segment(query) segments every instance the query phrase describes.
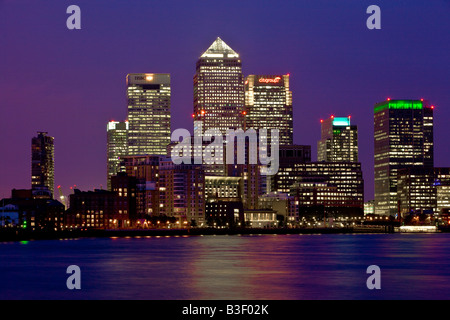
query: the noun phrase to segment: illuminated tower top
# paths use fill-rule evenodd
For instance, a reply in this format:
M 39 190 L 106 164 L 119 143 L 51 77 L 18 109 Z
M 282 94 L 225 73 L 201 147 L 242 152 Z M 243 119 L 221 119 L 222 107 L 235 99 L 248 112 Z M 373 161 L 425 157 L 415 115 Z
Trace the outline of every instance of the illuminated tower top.
M 318 141 L 318 161 L 333 162 L 358 162 L 358 144 L 357 125 L 351 125 L 351 117 L 336 117 L 332 116 L 329 118 L 321 121 L 321 140 Z
M 208 49 L 202 54 L 201 58 L 239 58 L 239 54 L 238 54 L 230 47 L 219 37 L 218 37 Z
M 200 57 L 196 65 L 196 73 L 194 77 L 194 107 L 193 120 L 202 125 L 202 128 L 194 127 L 194 131 L 205 133 L 208 129 L 218 128 L 224 135 L 227 129 L 237 129 L 243 127 L 243 115 L 245 98 L 244 95 L 244 77 L 242 71 L 242 65 L 238 54 L 221 39 L 217 38 L 212 44 Z
M 375 177 L 375 214 L 396 215 L 398 211 L 397 186 L 398 171 L 403 168 L 422 167 L 434 167 L 433 120 L 433 112 L 434 106 L 430 106 L 427 101 L 406 99 L 400 100 L 389 99 L 376 104 L 374 108 L 374 151 Z

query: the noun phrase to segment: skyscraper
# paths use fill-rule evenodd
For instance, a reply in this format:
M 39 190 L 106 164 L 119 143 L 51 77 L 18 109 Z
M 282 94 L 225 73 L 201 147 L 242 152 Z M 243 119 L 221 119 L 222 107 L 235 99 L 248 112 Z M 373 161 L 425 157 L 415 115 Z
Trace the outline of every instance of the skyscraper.
M 252 128 L 256 130 L 263 129 L 279 129 L 279 141 L 280 145 L 293 145 L 293 120 L 292 93 L 289 89 L 289 75 L 249 75 L 245 81 L 245 129 Z
M 125 172 L 125 167 L 121 166 L 121 162 L 120 157 L 128 154 L 128 132 L 129 126 L 128 121 L 122 122 L 110 121 L 107 126 L 107 180 L 108 190 L 111 190 L 111 176 L 115 175 L 119 172 Z
M 389 100 L 375 104 L 374 113 L 374 121 L 375 193 L 375 213 L 385 215 L 396 215 L 399 207 L 397 196 L 397 174 L 399 169 L 415 167 L 415 166 L 434 167 L 433 142 L 433 107 L 422 100 Z
M 41 192 L 50 191 L 53 198 L 54 195 L 54 137 L 48 136 L 48 132 L 38 132 L 37 137 L 32 137 L 32 190 L 38 193 Z
M 227 129 L 235 129 L 242 128 L 243 124 L 243 115 L 245 99 L 244 92 L 244 77 L 242 71 L 242 65 L 239 55 L 222 40 L 218 37 L 214 42 L 201 56 L 197 62 L 196 67 L 196 73 L 194 77 L 194 111 L 193 115 L 194 121 L 202 123 L 202 128 L 200 132 L 203 134 L 207 129 L 218 128 L 224 136 Z M 194 128 L 195 132 L 201 128 Z
M 318 141 L 318 161 L 333 162 L 358 162 L 358 141 L 357 126 L 350 123 L 351 117 L 335 117 L 333 116 L 325 120 L 321 120 L 321 140 Z
M 167 146 L 170 142 L 171 128 L 170 124 L 171 116 L 170 110 L 171 102 L 171 87 L 169 74 L 127 74 L 127 92 L 129 128 L 128 139 L 129 155 L 156 154 L 165 155 Z

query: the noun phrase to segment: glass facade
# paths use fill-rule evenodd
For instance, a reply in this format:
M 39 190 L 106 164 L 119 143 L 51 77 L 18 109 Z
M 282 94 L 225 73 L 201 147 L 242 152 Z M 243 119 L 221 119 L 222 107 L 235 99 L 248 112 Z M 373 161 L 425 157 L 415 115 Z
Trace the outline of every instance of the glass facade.
M 111 190 L 111 176 L 115 175 L 119 172 L 125 172 L 125 167 L 121 166 L 121 162 L 120 157 L 124 156 L 128 154 L 128 134 L 129 126 L 127 121 L 123 122 L 110 121 L 107 126 L 107 180 L 108 190 Z
M 290 195 L 295 197 L 298 205 L 299 216 L 321 218 L 325 215 L 329 217 L 362 217 L 364 214 L 364 183 L 362 171 L 360 163 L 344 162 L 311 162 L 294 164 L 292 168 L 291 176 L 295 177 L 295 183 L 290 186 Z
M 399 211 L 403 218 L 410 213 L 430 213 L 441 214 L 446 210 L 450 209 L 450 168 L 411 167 L 398 170 L 397 194 Z
M 201 133 L 213 128 L 218 128 L 224 136 L 227 129 L 239 129 L 243 127 L 244 107 L 244 77 L 242 71 L 242 64 L 239 55 L 222 40 L 218 37 L 211 46 L 201 56 L 197 62 L 196 67 L 196 73 L 194 77 L 194 108 L 193 119 L 202 123 Z M 194 128 L 195 131 L 200 129 Z
M 167 146 L 170 142 L 171 128 L 171 115 L 170 111 L 171 101 L 171 83 L 169 74 L 129 74 L 127 77 L 127 92 L 128 114 L 129 127 L 128 138 L 129 155 L 142 155 L 146 154 L 165 155 Z
M 263 129 L 271 130 L 272 129 L 279 129 L 279 145 L 293 145 L 293 118 L 292 93 L 289 88 L 289 75 L 249 75 L 245 81 L 245 129 L 251 128 L 256 130 Z
M 433 146 L 433 108 L 420 100 L 389 100 L 375 105 L 374 114 L 374 126 L 375 188 L 375 214 L 395 216 L 399 212 L 397 194 L 397 175 L 399 169 L 419 166 L 434 167 Z
M 328 119 L 321 121 L 321 138 L 318 142 L 317 150 L 318 154 L 318 161 L 335 162 L 358 162 L 358 136 L 357 125 L 350 125 L 350 117 L 333 117 L 333 116 Z

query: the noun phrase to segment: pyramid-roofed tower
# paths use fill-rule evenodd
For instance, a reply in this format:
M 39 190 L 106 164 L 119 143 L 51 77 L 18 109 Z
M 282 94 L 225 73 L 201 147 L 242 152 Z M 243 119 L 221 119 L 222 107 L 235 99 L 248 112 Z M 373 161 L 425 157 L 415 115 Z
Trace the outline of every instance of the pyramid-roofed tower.
M 234 58 L 239 57 L 239 54 L 237 53 L 229 46 L 219 37 L 218 37 L 207 50 L 203 53 L 201 57 L 227 57 Z M 226 54 L 228 56 L 223 56 Z
M 219 37 L 218 37 L 199 58 L 196 64 L 196 73 L 194 77 L 194 111 L 193 116 L 194 124 L 201 122 L 202 125 L 194 128 L 194 133 L 198 129 L 202 134 L 211 129 L 219 129 L 225 136 L 227 129 L 239 129 L 243 127 L 243 111 L 245 102 L 244 83 L 244 77 L 242 71 L 242 62 L 238 54 Z

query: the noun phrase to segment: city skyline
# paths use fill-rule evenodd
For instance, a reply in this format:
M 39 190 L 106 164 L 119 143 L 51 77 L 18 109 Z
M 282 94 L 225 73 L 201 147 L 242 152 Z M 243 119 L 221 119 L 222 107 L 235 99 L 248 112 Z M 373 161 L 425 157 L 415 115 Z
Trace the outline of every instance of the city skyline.
M 340 89 L 324 91 L 331 94 L 325 99 L 321 91 L 333 79 L 336 85 L 342 71 L 331 68 L 331 78 L 317 79 L 324 69 L 320 61 L 326 65 L 337 59 L 328 54 L 324 60 L 305 55 L 298 57 L 291 53 L 281 61 L 265 50 L 255 55 L 255 50 L 260 48 L 252 38 L 236 33 L 224 32 L 223 27 L 211 32 L 205 32 L 188 47 L 189 57 L 175 64 L 180 71 L 175 70 L 173 65 L 161 63 L 156 53 L 157 69 L 147 65 L 140 60 L 130 66 L 121 65 L 116 71 L 111 71 L 111 86 L 104 85 L 94 104 L 83 105 L 89 98 L 92 91 L 87 85 L 79 85 L 81 74 L 74 70 L 78 62 L 73 61 L 74 65 L 67 74 L 76 75 L 75 80 L 65 78 L 63 73 L 29 88 L 27 92 L 34 93 L 38 98 L 32 103 L 27 99 L 12 99 L 17 90 L 11 87 L 17 80 L 13 78 L 9 84 L 2 83 L 2 105 L 7 106 L 1 119 L 11 119 L 0 126 L 4 137 L 10 134 L 16 138 L 7 141 L 2 139 L 2 145 L 10 151 L 2 159 L 2 180 L 0 197 L 9 197 L 11 189 L 27 188 L 29 184 L 29 144 L 24 142 L 24 136 L 27 141 L 38 131 L 45 131 L 55 138 L 55 181 L 68 192 L 70 186 L 76 184 L 80 189 L 89 190 L 102 186 L 106 190 L 105 157 L 106 153 L 104 123 L 110 120 L 124 120 L 126 116 L 126 102 L 124 92 L 123 73 L 142 72 L 166 72 L 171 74 L 173 83 L 172 129 L 183 127 L 190 128 L 192 108 L 192 77 L 195 72 L 195 63 L 202 49 L 219 35 L 242 56 L 243 74 L 291 74 L 291 89 L 293 93 L 294 123 L 294 143 L 312 146 L 315 154 L 316 143 L 320 137 L 320 119 L 330 114 L 343 115 L 352 115 L 352 120 L 359 128 L 360 153 L 362 158 L 367 200 L 373 199 L 373 131 L 373 106 L 389 97 L 396 99 L 427 99 L 436 105 L 435 138 L 435 152 L 436 166 L 448 166 L 448 150 L 443 139 L 437 138 L 445 134 L 446 111 L 443 107 L 450 102 L 445 86 L 446 68 L 437 71 L 437 62 L 431 62 L 425 52 L 421 52 L 423 59 L 413 53 L 405 65 L 391 69 L 392 63 L 386 63 L 383 73 L 395 76 L 381 85 L 381 76 L 375 75 L 373 82 L 365 82 L 368 93 L 359 93 L 356 84 L 350 80 L 347 86 L 356 85 L 354 89 L 341 85 Z M 28 105 L 37 104 L 36 109 L 44 109 L 46 118 L 36 118 Z M 73 35 L 67 33 L 62 41 L 82 41 L 83 35 Z M 446 49 L 442 41 L 433 54 L 439 58 Z M 36 67 L 27 73 L 33 80 L 41 74 L 36 74 L 42 67 Z M 57 82 L 64 80 L 76 87 L 68 91 Z M 38 95 L 53 85 L 62 90 L 51 91 L 50 95 Z M 370 34 L 366 35 L 379 45 L 382 39 Z M 360 60 L 359 70 L 370 65 L 366 60 Z M 436 65 L 430 72 L 417 67 L 423 66 Z M 266 58 L 271 66 L 256 65 Z M 374 65 L 381 64 L 383 59 L 376 60 L 369 54 Z M 16 112 L 16 108 L 30 111 L 30 115 Z M 404 82 L 400 87 L 392 83 L 395 79 Z M 12 70 L 7 67 L 6 78 L 10 78 Z M 173 45 L 167 44 L 168 51 L 175 52 Z M 65 121 L 67 116 L 73 118 L 73 123 Z M 87 155 L 81 155 L 80 144 Z M 80 126 L 78 131 L 74 130 L 75 123 Z M 87 33 L 89 24 L 81 31 Z M 275 48 L 277 41 L 269 40 Z M 368 32 L 361 24 L 361 32 Z M 26 61 L 17 72 L 27 66 Z M 319 106 L 311 106 L 318 99 Z M 392 45 L 393 38 L 388 41 L 387 45 Z M 310 52 L 304 49 L 293 52 Z M 396 59 L 393 52 L 389 59 Z M 21 46 L 15 45 L 13 52 Z M 379 86 L 374 89 L 368 84 Z M 85 9 L 92 7 L 85 3 Z M 8 51 L 8 57 L 15 60 Z M 388 84 L 396 89 L 388 89 Z M 291 43 L 291 47 L 300 49 Z M 121 90 L 116 96 L 115 90 Z M 93 108 L 98 105 L 102 106 L 98 109 Z M 349 53 L 341 48 L 342 53 Z M 369 67 L 367 73 L 372 75 Z M 6 18 L 7 23 L 13 22 Z M 95 69 L 98 74 L 100 69 Z

